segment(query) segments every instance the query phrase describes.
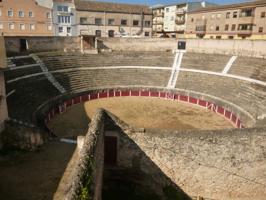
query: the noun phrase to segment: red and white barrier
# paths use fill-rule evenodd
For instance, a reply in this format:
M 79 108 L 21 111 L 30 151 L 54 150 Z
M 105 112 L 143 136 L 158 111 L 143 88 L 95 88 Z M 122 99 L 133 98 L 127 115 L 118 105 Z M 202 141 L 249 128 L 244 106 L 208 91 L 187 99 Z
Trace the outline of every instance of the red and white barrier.
M 235 126 L 238 128 L 244 128 L 244 126 L 240 120 L 235 114 L 228 110 L 211 102 L 206 101 L 202 99 L 198 99 L 190 96 L 166 92 L 147 91 L 137 90 L 132 90 L 118 91 L 108 90 L 110 91 L 99 92 L 95 92 L 75 97 L 71 99 L 67 100 L 62 104 L 54 108 L 48 112 L 44 120 L 45 124 L 46 124 L 54 118 L 54 116 L 65 112 L 67 108 L 73 105 L 86 102 L 87 101 L 105 98 L 120 97 L 135 96 L 150 97 L 154 97 L 177 101 L 184 102 L 203 107 L 212 111 L 222 116 L 231 122 Z

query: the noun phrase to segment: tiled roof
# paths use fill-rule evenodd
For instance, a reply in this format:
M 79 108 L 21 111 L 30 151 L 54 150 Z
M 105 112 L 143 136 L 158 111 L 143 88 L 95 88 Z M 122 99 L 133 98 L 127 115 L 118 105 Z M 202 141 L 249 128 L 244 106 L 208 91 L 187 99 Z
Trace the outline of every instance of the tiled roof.
M 266 6 L 266 0 L 257 0 L 259 1 L 254 1 L 241 3 L 235 4 L 222 5 L 216 6 L 212 6 L 205 8 L 199 9 L 195 11 L 190 12 L 192 13 L 202 12 L 211 11 L 221 10 L 232 9 L 237 9 L 243 7 L 243 8 L 246 7 L 251 7 L 262 6 Z
M 104 2 L 88 1 L 75 1 L 76 10 L 79 11 L 94 11 L 103 12 L 103 11 L 107 12 L 126 13 L 134 13 L 139 14 L 143 12 L 145 14 L 152 14 L 152 10 L 147 6 L 143 5 L 123 4 L 117 3 Z

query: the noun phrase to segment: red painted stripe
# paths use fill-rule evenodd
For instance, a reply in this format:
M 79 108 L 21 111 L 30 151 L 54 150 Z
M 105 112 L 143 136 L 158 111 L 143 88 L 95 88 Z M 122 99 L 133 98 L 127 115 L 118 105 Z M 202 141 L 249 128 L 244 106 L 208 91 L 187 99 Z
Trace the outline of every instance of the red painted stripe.
M 149 96 L 149 91 L 141 91 L 141 96 L 146 96 L 144 97 Z
M 120 91 L 115 91 L 115 95 L 116 97 L 120 97 L 121 95 Z
M 101 92 L 103 93 L 99 93 L 99 98 L 107 98 L 107 92 Z
M 121 96 L 130 96 L 130 92 L 128 91 L 122 91 Z
M 165 98 L 166 97 L 166 93 L 165 92 L 161 92 L 160 95 L 160 97 Z
M 199 99 L 198 105 L 205 107 L 206 107 L 207 103 L 205 100 L 203 100 Z
M 131 96 L 139 96 L 139 91 L 131 91 Z
M 236 124 L 237 119 L 236 115 L 232 114 L 232 116 L 231 121 Z
M 75 97 L 74 100 L 74 104 L 76 104 L 80 103 L 80 97 Z
M 180 95 L 180 101 L 188 102 L 188 96 Z
M 90 99 L 93 100 L 98 98 L 98 94 L 97 93 L 93 93 L 91 94 L 90 95 Z
M 224 110 L 226 109 L 222 108 L 224 107 L 218 106 L 217 111 L 219 113 L 223 115 L 224 115 Z
M 114 97 L 114 91 L 109 91 L 109 97 Z
M 226 110 L 225 113 L 225 117 L 229 119 L 230 119 L 231 113 L 230 111 Z
M 193 104 L 197 104 L 197 99 L 192 97 L 189 97 L 189 102 Z
M 150 96 L 153 97 L 159 97 L 159 92 L 150 92 Z
M 88 101 L 89 97 L 88 99 L 88 95 L 82 95 L 81 100 L 82 98 L 82 102 Z

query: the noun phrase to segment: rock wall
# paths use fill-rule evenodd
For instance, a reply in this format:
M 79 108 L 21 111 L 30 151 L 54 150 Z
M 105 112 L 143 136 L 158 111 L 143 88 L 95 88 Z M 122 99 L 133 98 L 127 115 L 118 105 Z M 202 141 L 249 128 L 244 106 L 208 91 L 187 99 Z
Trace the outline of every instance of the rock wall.
M 224 199 L 245 200 L 252 199 L 261 200 L 265 199 L 266 191 L 266 176 L 265 172 L 266 166 L 266 130 L 260 129 L 250 129 L 240 130 L 232 129 L 234 130 L 208 131 L 196 131 L 192 132 L 186 131 L 178 132 L 168 132 L 152 130 L 141 131 L 126 131 L 128 135 L 143 152 L 178 186 L 186 193 L 191 196 L 202 196 L 207 199 Z M 126 157 L 119 157 L 123 159 L 120 162 L 128 164 L 131 161 Z M 130 156 L 136 153 L 130 150 L 132 148 L 126 148 L 130 151 L 125 153 Z M 133 146 L 127 142 L 126 146 Z M 149 174 L 149 167 L 147 171 Z
M 28 150 L 33 151 L 35 150 L 42 145 L 46 139 L 47 138 L 46 133 L 42 132 L 39 128 L 33 127 L 27 127 L 11 121 L 6 121 L 5 125 L 5 129 L 2 133 L 1 137 L 4 149 L 11 149 Z
M 58 37 L 50 36 L 52 37 L 46 36 L 48 37 L 5 37 L 5 44 L 8 55 L 9 54 L 19 53 L 20 51 L 20 39 L 26 39 L 28 48 L 27 52 L 35 52 L 56 51 L 80 51 L 81 45 L 81 38 L 79 37 Z
M 226 40 L 204 39 L 186 39 L 185 41 L 187 42 L 186 47 L 188 52 L 204 53 L 213 54 L 224 54 L 244 56 L 266 58 L 266 41 L 258 40 Z M 98 47 L 101 49 L 110 49 L 118 51 L 170 51 L 177 48 L 177 40 L 172 38 L 99 38 L 98 41 Z

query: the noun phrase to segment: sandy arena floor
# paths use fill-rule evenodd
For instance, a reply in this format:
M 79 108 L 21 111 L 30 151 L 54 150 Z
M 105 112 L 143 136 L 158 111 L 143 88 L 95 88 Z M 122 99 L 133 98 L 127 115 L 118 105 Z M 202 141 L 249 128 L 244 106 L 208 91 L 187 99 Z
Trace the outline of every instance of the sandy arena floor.
M 188 104 L 155 98 L 135 97 L 117 97 L 107 99 L 95 100 L 71 107 L 66 113 L 56 117 L 49 125 L 59 137 L 68 137 L 86 134 L 89 122 L 97 108 L 102 107 L 111 112 L 127 123 L 132 126 L 139 127 L 165 129 L 216 129 L 233 128 L 230 122 L 226 120 L 222 117 L 208 110 Z M 0 199 L 17 200 L 50 200 L 56 190 L 62 175 L 75 149 L 75 145 L 56 142 L 50 142 L 41 148 L 39 152 L 34 152 L 10 154 L 4 156 L 0 154 Z

